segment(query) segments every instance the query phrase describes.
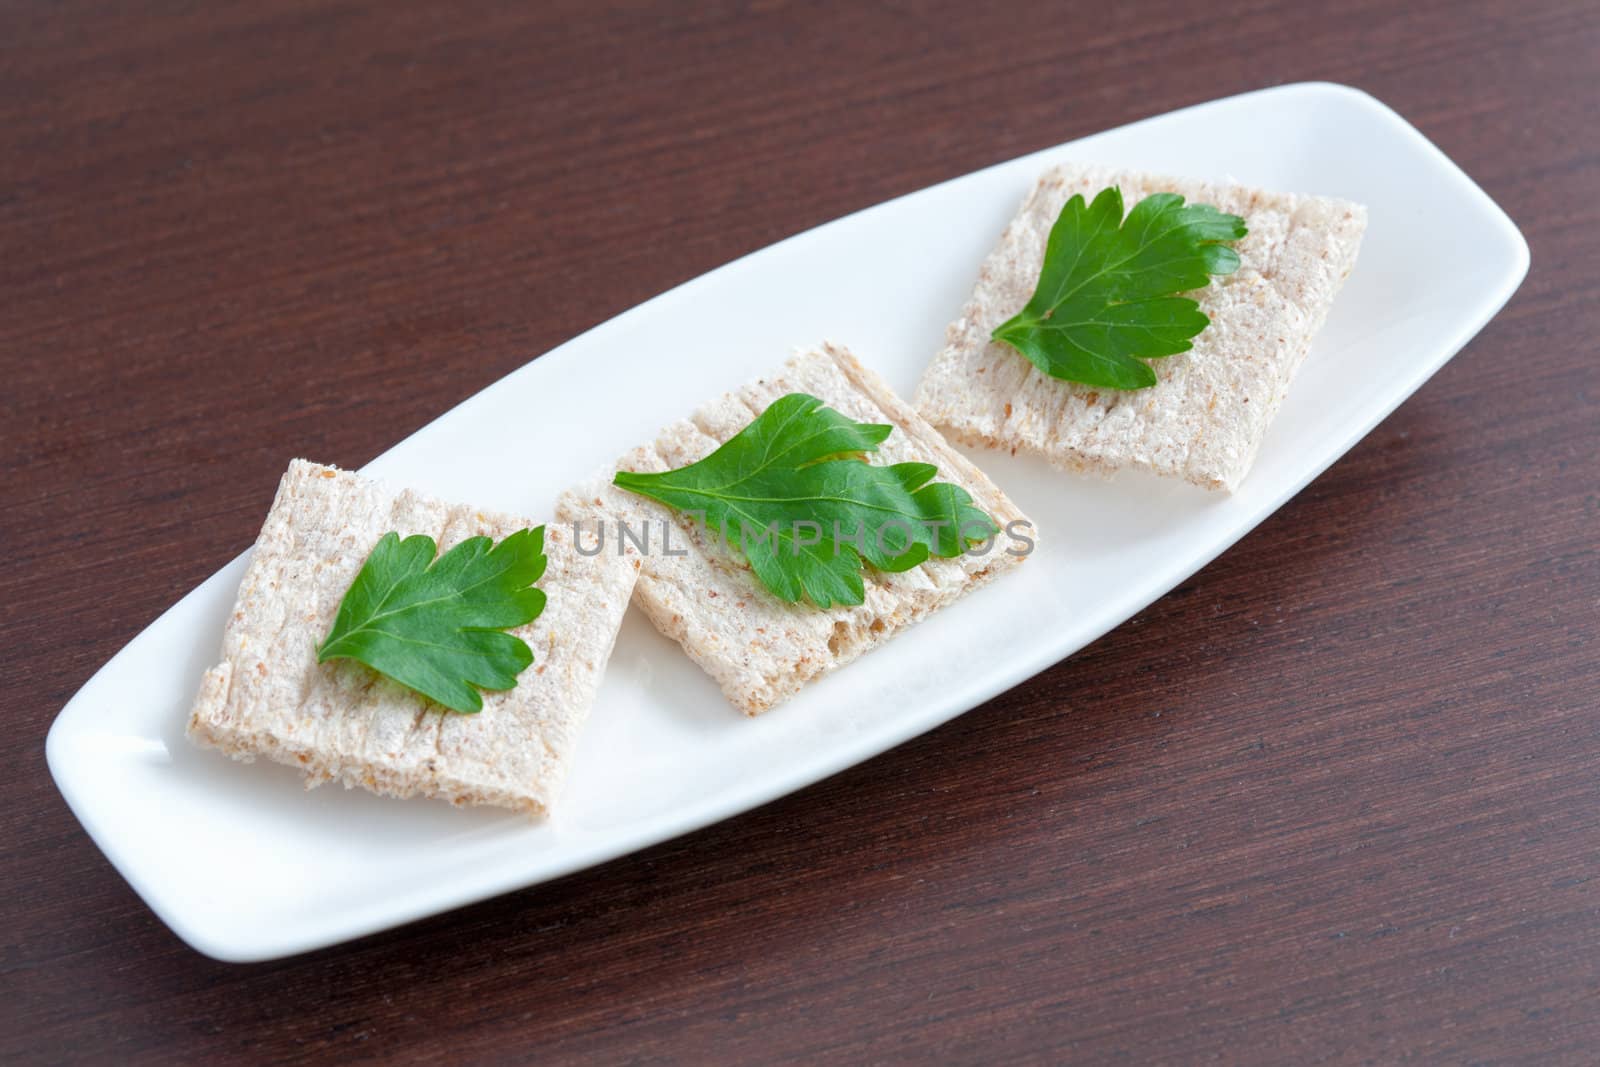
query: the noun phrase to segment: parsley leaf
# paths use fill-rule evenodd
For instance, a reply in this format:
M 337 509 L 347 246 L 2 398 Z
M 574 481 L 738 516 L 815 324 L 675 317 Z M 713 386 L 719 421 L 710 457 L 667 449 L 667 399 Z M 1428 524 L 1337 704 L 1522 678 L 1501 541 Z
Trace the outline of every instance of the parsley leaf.
M 435 539 L 421 534 L 402 539 L 395 531 L 382 535 L 341 602 L 333 627 L 318 650 L 318 663 L 342 657 L 357 660 L 403 685 L 455 711 L 471 713 L 483 708 L 478 688 L 500 691 L 514 687 L 518 675 L 534 658 L 525 641 L 501 631 L 529 623 L 544 610 L 545 593 L 530 586 L 542 576 L 546 565 L 543 527 L 515 532 L 496 544 L 483 535 L 464 540 L 437 559 Z
M 1110 186 L 1088 203 L 1076 194 L 1064 206 L 1049 235 L 1037 289 L 1023 309 L 990 335 L 1015 348 L 1044 372 L 1059 379 L 1118 389 L 1142 389 L 1158 382 L 1152 367 L 1134 357 L 1153 358 L 1185 352 L 1210 321 L 1194 300 L 1176 294 L 1205 287 L 1211 275 L 1232 274 L 1240 265 L 1238 253 L 1220 242 L 1242 239 L 1247 232 L 1243 219 L 1203 204 L 1185 205 L 1182 195 L 1158 192 L 1138 202 L 1124 221 L 1121 189 Z
M 704 459 L 683 468 L 660 473 L 618 472 L 614 484 L 687 513 L 721 536 L 730 549 L 747 559 L 760 583 L 789 604 L 806 598 L 820 608 L 864 602 L 863 562 L 886 572 L 906 571 L 933 556 L 954 557 L 971 543 L 995 536 L 999 529 L 960 486 L 932 481 L 938 469 L 924 462 L 874 466 L 863 459 L 891 434 L 893 426 L 855 422 L 805 393 L 790 393 L 775 401 L 754 421 Z

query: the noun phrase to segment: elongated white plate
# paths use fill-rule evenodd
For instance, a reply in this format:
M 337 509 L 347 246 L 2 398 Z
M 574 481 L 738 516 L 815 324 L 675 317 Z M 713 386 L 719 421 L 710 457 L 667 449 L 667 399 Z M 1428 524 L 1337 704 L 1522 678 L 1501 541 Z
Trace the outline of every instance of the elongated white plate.
M 1114 130 L 975 173 L 806 232 L 701 277 L 593 329 L 475 396 L 376 460 L 367 471 L 441 496 L 541 517 L 563 486 L 596 472 L 669 420 L 779 363 L 793 347 L 828 338 L 843 341 L 908 395 L 969 291 L 979 264 L 1038 172 L 1065 157 L 1349 198 L 1369 205 L 1370 225 L 1360 260 L 1241 491 L 1231 498 L 1135 475 L 1107 483 L 1061 475 L 1034 461 L 979 453 L 975 458 L 1040 526 L 1041 546 L 1030 563 L 756 721 L 738 716 L 678 650 L 630 612 L 556 818 L 541 826 L 507 813 L 383 799 L 334 787 L 305 792 L 291 770 L 264 762 L 246 766 L 189 745 L 182 730 L 201 671 L 214 659 L 243 567 L 242 556 L 185 597 L 101 669 L 60 713 L 48 737 L 48 762 L 59 788 L 91 836 L 154 911 L 194 948 L 222 960 L 255 961 L 312 949 L 571 872 L 733 815 L 843 769 L 950 719 L 1072 653 L 1139 610 L 1226 549 L 1353 445 L 1475 335 L 1515 290 L 1528 269 L 1528 248 L 1513 223 L 1460 170 L 1400 117 L 1367 95 L 1341 86 L 1304 83 L 1216 101 Z M 470 460 L 518 453 L 537 458 L 522 485 L 508 486 L 502 467 Z M 274 487 L 260 486 L 263 514 Z

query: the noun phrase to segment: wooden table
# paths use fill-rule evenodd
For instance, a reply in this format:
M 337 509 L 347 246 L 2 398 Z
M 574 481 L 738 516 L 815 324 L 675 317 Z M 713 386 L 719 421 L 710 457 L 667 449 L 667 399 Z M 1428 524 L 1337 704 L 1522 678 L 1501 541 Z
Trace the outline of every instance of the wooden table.
M 921 1061 L 1594 1061 L 1600 1054 L 1600 456 L 1596 436 L 1600 306 L 1600 10 L 1593 3 L 1239 2 L 1236 13 L 1189 3 L 1050 5 L 851 5 L 832 17 L 785 2 L 712 5 L 690 16 L 575 4 L 214 1 L 198 4 L 5 3 L 0 10 L 0 373 L 4 398 L 0 661 L 4 662 L 2 1059 L 431 1058 Z M 1522 291 L 1477 340 L 1345 459 L 1218 562 L 1093 647 L 931 735 L 760 811 L 592 871 L 308 957 L 242 968 L 202 959 L 161 926 L 83 834 L 49 781 L 42 746 L 51 717 L 99 665 L 168 605 L 251 541 L 282 466 L 294 454 L 357 466 L 465 397 L 594 323 L 774 239 L 977 167 L 1184 104 L 1309 77 L 1357 84 L 1395 107 L 1475 177 L 1528 234 L 1535 265 Z

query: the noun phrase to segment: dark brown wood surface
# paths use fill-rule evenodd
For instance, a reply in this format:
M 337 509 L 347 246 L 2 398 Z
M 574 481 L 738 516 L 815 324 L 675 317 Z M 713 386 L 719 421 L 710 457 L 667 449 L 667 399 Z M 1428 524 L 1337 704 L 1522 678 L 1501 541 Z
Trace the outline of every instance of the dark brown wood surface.
M 3 402 L 0 604 L 0 816 L 4 845 L 0 1060 L 188 1061 L 226 1057 L 732 1061 L 1596 1062 L 1600 1054 L 1600 458 L 1596 401 L 1600 328 L 1600 8 L 1592 3 L 1194 3 L 849 5 L 832 12 L 778 2 L 637 9 L 594 3 L 199 2 L 0 4 L 0 386 Z M 97 667 L 174 600 L 249 543 L 289 456 L 357 465 L 540 352 L 658 292 L 785 235 L 983 165 L 1158 112 L 1249 89 L 1316 77 L 1362 86 L 1399 110 L 1483 185 L 1527 233 L 1534 265 L 1523 290 L 1469 347 L 1355 450 L 1241 544 L 1123 628 L 1003 697 L 869 764 L 725 824 L 570 878 L 299 959 L 249 967 L 214 963 L 182 945 L 148 911 L 84 835 L 48 779 L 42 744 L 52 716 Z

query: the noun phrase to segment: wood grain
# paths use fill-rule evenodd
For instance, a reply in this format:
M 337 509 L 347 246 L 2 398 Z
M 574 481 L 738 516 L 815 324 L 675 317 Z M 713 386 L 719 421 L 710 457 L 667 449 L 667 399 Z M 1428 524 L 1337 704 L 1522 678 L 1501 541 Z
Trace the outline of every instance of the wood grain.
M 144 4 L 0 4 L 0 378 L 3 394 L 0 620 L 4 835 L 0 1055 L 7 1062 L 369 1059 L 674 1061 L 1593 1062 L 1600 1039 L 1600 452 L 1595 431 L 1600 243 L 1600 11 L 1591 2 L 1123 3 L 1057 11 L 1036 4 L 684 5 L 151 0 Z M 250 541 L 288 456 L 356 465 L 537 354 L 647 297 L 782 236 L 977 167 L 1184 104 L 1308 77 L 1354 83 L 1393 105 L 1474 176 L 1528 234 L 1535 266 L 1521 293 L 1478 339 L 1348 457 L 1195 579 L 1083 653 L 936 732 L 785 801 L 594 871 L 293 961 L 239 968 L 198 957 L 156 921 L 82 833 L 48 780 L 42 740 L 57 709 L 124 641 Z

